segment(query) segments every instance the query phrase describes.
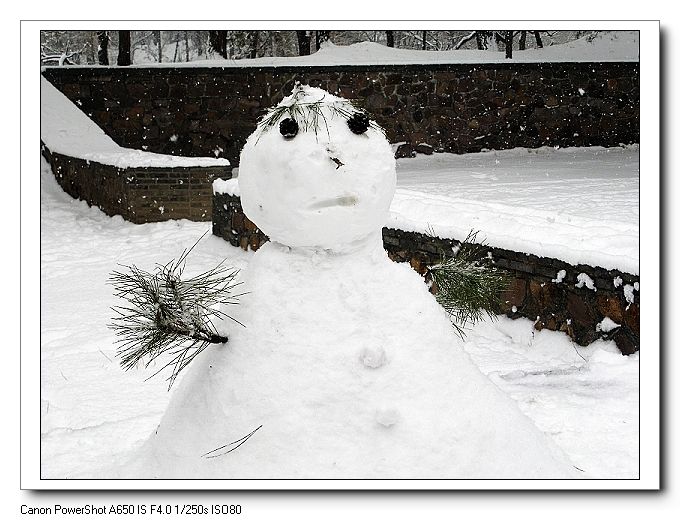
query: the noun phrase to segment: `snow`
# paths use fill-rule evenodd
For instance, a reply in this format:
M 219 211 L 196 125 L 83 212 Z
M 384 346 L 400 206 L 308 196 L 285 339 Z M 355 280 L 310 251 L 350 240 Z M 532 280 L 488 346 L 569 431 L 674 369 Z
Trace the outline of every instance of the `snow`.
M 594 281 L 585 273 L 581 273 L 577 276 L 577 280 L 576 287 L 579 288 L 583 288 L 584 286 L 589 289 L 596 291 L 597 289 L 594 284 Z
M 135 167 L 196 167 L 227 166 L 231 164 L 225 159 L 198 157 L 183 157 L 159 154 L 120 147 L 96 124 L 61 92 L 41 75 L 40 84 L 41 139 L 50 151 L 84 160 L 122 168 Z
M 69 197 L 59 187 L 46 163 L 41 165 L 41 475 L 45 479 L 88 477 L 142 441 L 156 428 L 173 395 L 181 385 L 183 374 L 169 393 L 163 374 L 147 380 L 153 369 L 124 372 L 117 364 L 113 331 L 107 328 L 113 314 L 110 308 L 116 301 L 106 281 L 110 272 L 121 264 L 134 264 L 146 270 L 175 258 L 211 228 L 209 223 L 181 221 L 136 225 L 114 218 Z M 533 331 L 531 321 L 501 318 L 496 322 L 485 321 L 469 331 L 463 347 L 475 363 L 504 392 L 511 396 L 525 413 L 565 451 L 577 467 L 595 478 L 630 479 L 638 476 L 639 460 L 639 356 L 621 357 L 613 343 L 599 341 L 585 348 L 573 345 L 565 335 L 547 330 Z M 205 237 L 192 252 L 185 274 L 191 276 L 219 263 L 225 256 L 231 266 L 243 270 L 257 253 L 245 252 L 216 237 Z M 379 364 L 380 348 L 367 343 L 364 358 Z M 73 289 L 73 279 L 78 278 L 78 289 Z M 247 443 L 255 442 L 258 431 Z
M 608 317 L 605 317 L 601 322 L 597 324 L 596 329 L 598 331 L 608 332 L 613 330 L 620 326 L 620 324 L 617 324 L 612 320 Z
M 624 147 L 552 148 L 527 149 L 523 148 L 463 155 L 440 153 L 396 160 L 397 186 L 386 223 L 388 227 L 423 233 L 433 232 L 439 237 L 463 240 L 471 230 L 479 231 L 478 240 L 499 248 L 559 259 L 573 265 L 585 264 L 639 275 L 640 193 L 639 146 Z M 238 179 L 215 181 L 215 193 L 239 194 Z
M 430 229 L 440 237 L 464 239 L 471 229 L 479 231 L 478 240 L 485 240 L 491 246 L 562 260 L 573 265 L 584 264 L 639 274 L 639 150 L 637 146 L 611 148 L 541 148 L 536 150 L 523 148 L 466 155 L 436 154 L 397 161 L 398 184 L 388 223 L 390 227 L 422 232 Z
M 557 276 L 556 278 L 551 280 L 554 283 L 561 283 L 564 279 L 566 276 L 566 271 L 562 269 L 558 271 Z
M 633 285 L 624 285 L 623 289 L 624 293 L 624 296 L 629 305 L 633 303 L 634 303 L 634 290 L 635 290 Z

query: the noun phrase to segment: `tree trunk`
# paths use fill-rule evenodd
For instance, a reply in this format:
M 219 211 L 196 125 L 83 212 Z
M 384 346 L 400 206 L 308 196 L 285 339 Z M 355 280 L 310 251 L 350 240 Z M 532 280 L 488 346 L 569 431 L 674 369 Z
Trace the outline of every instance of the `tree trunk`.
M 386 30 L 387 47 L 395 48 L 394 47 L 394 32 L 388 30 L 387 32 Z
M 97 56 L 98 60 L 98 64 L 103 65 L 109 65 L 108 54 L 109 35 L 107 31 L 97 31 L 98 47 Z
M 535 31 L 533 32 L 536 42 L 537 49 L 538 48 L 543 48 L 543 44 L 540 36 L 540 32 L 539 31 Z
M 179 53 L 179 45 L 180 41 L 179 34 L 177 31 L 175 34 L 175 48 L 172 62 L 174 63 L 178 61 L 177 60 Z
M 154 32 L 155 35 L 157 40 L 158 62 L 158 63 L 162 63 L 162 48 L 161 35 L 161 31 L 159 30 Z
M 526 48 L 526 37 L 527 31 L 521 31 L 520 33 L 519 46 L 519 50 L 525 50 Z
M 425 50 L 427 49 L 427 45 L 426 40 L 427 33 L 425 29 L 422 33 L 422 49 Z
M 250 57 L 251 59 L 255 59 L 257 57 L 257 53 L 259 37 L 259 32 L 257 31 L 253 31 L 252 33 L 251 40 L 250 53 Z
M 224 58 L 228 58 L 227 49 L 227 32 L 222 30 L 216 31 L 209 31 L 209 43 L 210 47 L 213 51 L 219 55 Z
M 507 31 L 506 30 L 504 39 L 505 41 L 505 58 L 507 59 L 511 59 L 512 57 L 513 33 L 513 31 Z
M 311 54 L 311 37 L 308 31 L 296 31 L 298 41 L 299 53 L 300 56 L 309 55 Z
M 119 31 L 119 49 L 117 63 L 118 66 L 127 66 L 131 65 L 131 40 L 130 31 Z

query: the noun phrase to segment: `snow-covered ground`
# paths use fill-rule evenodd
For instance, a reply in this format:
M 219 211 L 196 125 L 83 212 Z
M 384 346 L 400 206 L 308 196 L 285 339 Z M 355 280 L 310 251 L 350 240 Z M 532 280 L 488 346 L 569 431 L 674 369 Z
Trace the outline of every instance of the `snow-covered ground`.
M 440 237 L 463 239 L 471 229 L 479 230 L 479 239 L 493 246 L 562 260 L 574 265 L 585 264 L 639 274 L 640 174 L 639 150 L 637 146 L 611 148 L 522 148 L 465 155 L 440 154 L 397 160 L 399 182 L 388 223 L 391 227 L 424 232 L 430 227 Z
M 41 477 L 58 479 L 85 477 L 148 436 L 158 423 L 172 395 L 162 375 L 144 381 L 153 372 L 146 370 L 121 371 L 115 356 L 114 333 L 108 327 L 116 301 L 107 282 L 109 273 L 123 263 L 151 271 L 155 264 L 170 261 L 210 230 L 210 224 L 182 221 L 137 225 L 105 216 L 102 212 L 70 197 L 60 189 L 47 165 L 42 163 L 41 178 Z M 496 322 L 483 322 L 468 332 L 465 348 L 482 371 L 517 401 L 521 409 L 568 453 L 575 465 L 593 478 L 632 479 L 639 477 L 639 356 L 621 357 L 613 343 L 597 342 L 585 348 L 572 344 L 565 335 L 548 331 L 534 332 L 528 320 L 511 321 L 503 318 Z M 203 239 L 192 253 L 186 272 L 189 276 L 217 264 L 226 257 L 234 268 L 245 269 L 253 253 L 243 251 L 212 235 Z M 407 177 L 407 162 L 399 165 L 399 174 Z M 437 168 L 424 175 L 424 180 L 439 172 Z M 550 201 L 549 187 L 543 189 L 543 195 Z M 417 166 L 424 163 L 417 159 L 408 161 Z

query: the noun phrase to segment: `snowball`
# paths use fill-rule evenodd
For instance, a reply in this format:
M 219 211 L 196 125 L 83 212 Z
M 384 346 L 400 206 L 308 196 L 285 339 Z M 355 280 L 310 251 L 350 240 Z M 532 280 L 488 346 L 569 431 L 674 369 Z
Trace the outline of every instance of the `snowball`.
M 347 101 L 317 88 L 298 86 L 290 97 L 286 98 L 261 121 L 256 131 L 248 139 L 241 155 L 239 181 L 243 211 L 270 239 L 291 247 L 315 247 L 342 252 L 372 234 L 380 232 L 386 221 L 396 186 L 395 160 L 390 146 L 382 131 L 372 122 L 367 131 L 358 134 L 350 130 L 347 119 L 358 111 Z M 279 130 L 280 122 L 292 118 L 298 122 L 299 130 L 293 138 L 285 138 Z

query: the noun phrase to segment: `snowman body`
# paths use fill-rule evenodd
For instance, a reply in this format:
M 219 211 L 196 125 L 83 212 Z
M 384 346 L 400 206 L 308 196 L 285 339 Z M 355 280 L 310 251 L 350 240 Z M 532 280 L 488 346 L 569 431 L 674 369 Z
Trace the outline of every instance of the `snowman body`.
M 443 309 L 433 299 L 421 277 L 404 264 L 393 263 L 382 248 L 381 234 L 396 182 L 392 152 L 383 134 L 345 101 L 317 89 L 299 87 L 259 126 L 242 151 L 239 184 L 244 212 L 272 239 L 256 252 L 242 277 L 247 294 L 230 314 L 245 326 L 226 319 L 217 328 L 230 336 L 228 344 L 211 346 L 195 360 L 180 384 L 158 429 L 122 468 L 122 476 L 141 478 L 301 479 L 552 479 L 579 478 L 565 454 L 520 411 L 516 404 L 483 375 L 468 358 Z

